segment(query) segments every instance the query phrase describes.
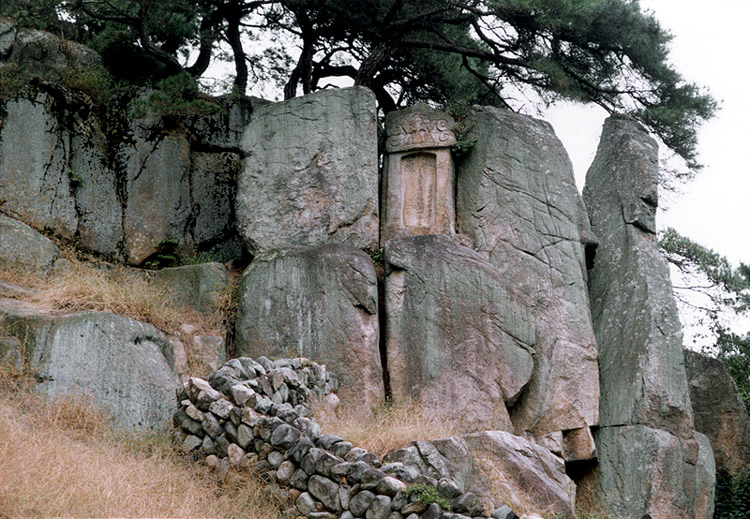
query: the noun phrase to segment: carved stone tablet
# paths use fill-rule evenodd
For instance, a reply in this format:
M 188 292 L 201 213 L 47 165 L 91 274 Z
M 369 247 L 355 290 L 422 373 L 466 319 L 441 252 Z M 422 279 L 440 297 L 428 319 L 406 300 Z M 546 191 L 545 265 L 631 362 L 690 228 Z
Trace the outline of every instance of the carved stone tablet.
M 387 152 L 384 169 L 383 196 L 381 244 L 393 238 L 429 234 L 453 234 L 455 215 L 453 192 L 454 174 L 450 148 L 456 141 L 453 131 L 455 123 L 452 117 L 424 105 L 418 105 L 401 111 L 389 113 L 386 118 L 387 140 Z

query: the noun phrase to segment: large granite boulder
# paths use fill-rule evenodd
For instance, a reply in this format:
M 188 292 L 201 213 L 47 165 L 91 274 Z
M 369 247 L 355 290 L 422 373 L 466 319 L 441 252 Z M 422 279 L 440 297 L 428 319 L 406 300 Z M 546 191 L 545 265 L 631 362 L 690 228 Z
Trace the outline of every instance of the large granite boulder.
M 339 377 L 339 395 L 344 406 L 365 411 L 384 402 L 383 375 L 379 348 L 378 301 L 376 273 L 371 259 L 361 250 L 341 244 L 328 244 L 266 252 L 256 257 L 244 273 L 239 292 L 239 305 L 236 323 L 235 345 L 238 355 L 277 357 L 293 357 L 302 356 L 327 365 L 328 369 Z
M 527 305 L 505 288 L 506 280 L 498 270 L 472 250 L 459 245 L 445 235 L 426 235 L 390 240 L 385 247 L 386 281 L 385 285 L 386 313 L 388 317 L 386 332 L 387 365 L 393 398 L 398 401 L 411 400 L 420 403 L 425 414 L 438 415 L 463 427 L 513 430 L 506 407 L 514 403 L 528 382 L 534 368 L 535 324 Z
M 258 107 L 244 134 L 241 146 L 245 156 L 238 184 L 236 207 L 238 229 L 251 253 L 256 254 L 265 250 L 295 246 L 329 243 L 342 243 L 362 248 L 376 245 L 378 240 L 378 166 L 375 98 L 371 91 L 361 87 L 325 90 L 283 102 Z
M 555 517 L 567 518 L 573 517 L 576 492 L 575 484 L 566 474 L 563 460 L 527 439 L 501 431 L 485 431 L 480 433 L 438 440 L 413 442 L 411 446 L 386 454 L 384 462 L 400 462 L 407 468 L 436 479 L 448 478 L 456 483 L 460 492 L 470 492 L 479 496 L 489 496 L 498 502 L 507 504 L 515 510 L 530 513 L 556 514 Z
M 633 120 L 612 116 L 605 123 L 597 154 L 587 175 L 584 197 L 594 232 L 600 240 L 593 269 L 589 270 L 589 288 L 594 328 L 599 349 L 601 389 L 600 424 L 606 426 L 637 424 L 651 426 L 689 437 L 693 435 L 693 421 L 685 371 L 681 328 L 670 282 L 668 265 L 659 250 L 655 233 L 655 215 L 657 206 L 658 150 L 656 142 Z
M 4 18 L 0 23 L 0 69 L 3 65 L 12 64 L 25 80 L 36 77 L 51 81 L 58 81 L 70 68 L 101 67 L 101 57 L 91 49 L 73 41 L 65 40 L 48 32 L 38 30 L 18 28 L 10 19 Z
M 26 96 L 0 101 L 5 116 L 0 122 L 0 199 L 3 212 L 37 229 L 48 229 L 65 238 L 76 238 L 84 248 L 108 255 L 116 255 L 122 236 L 122 211 L 118 197 L 116 176 L 107 166 L 107 145 L 98 120 L 82 100 L 69 92 L 61 91 L 54 96 L 44 92 L 29 92 Z
M 586 284 L 585 247 L 594 248 L 585 209 L 575 186 L 571 162 L 550 124 L 509 111 L 487 107 L 473 109 L 463 123 L 469 130 L 465 137 L 477 142 L 461 164 L 457 182 L 457 230 L 471 239 L 472 247 L 499 271 L 502 286 L 512 286 L 528 296 L 529 308 L 536 320 L 535 369 L 527 388 L 510 412 L 516 431 L 529 431 L 537 437 L 560 431 L 585 429 L 598 423 L 599 386 L 596 345 L 591 322 Z
M 737 475 L 745 468 L 750 467 L 750 417 L 740 395 L 736 385 L 727 368 L 721 360 L 709 357 L 693 351 L 685 350 L 686 367 L 691 401 L 693 410 L 696 430 L 706 435 L 710 441 L 712 447 L 717 471 L 727 472 L 732 475 Z
M 78 393 L 84 394 L 122 425 L 133 430 L 159 429 L 167 426 L 175 405 L 175 390 L 181 387 L 174 365 L 170 344 L 161 333 L 151 325 L 116 315 L 96 312 L 85 312 L 63 315 L 42 311 L 14 300 L 0 300 L 0 326 L 12 340 L 0 341 L 0 347 L 21 347 L 20 357 L 39 381 L 36 391 L 54 397 L 74 397 Z M 0 358 L 19 357 L 19 352 L 1 351 Z
M 15 265 L 24 268 L 37 271 L 41 273 L 49 269 L 60 254 L 59 249 L 48 239 L 22 222 L 0 215 L 0 265 L 4 268 Z

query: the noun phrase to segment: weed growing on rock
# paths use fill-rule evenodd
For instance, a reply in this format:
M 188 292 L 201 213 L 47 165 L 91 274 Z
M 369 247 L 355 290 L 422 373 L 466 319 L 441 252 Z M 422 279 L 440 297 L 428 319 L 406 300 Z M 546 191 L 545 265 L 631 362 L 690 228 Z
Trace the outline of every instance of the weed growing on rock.
M 418 484 L 408 487 L 405 492 L 408 497 L 415 495 L 419 497 L 417 498 L 424 504 L 429 506 L 430 504 L 435 503 L 439 505 L 443 509 L 447 511 L 451 511 L 451 504 L 443 497 L 439 493 L 436 487 L 424 484 Z

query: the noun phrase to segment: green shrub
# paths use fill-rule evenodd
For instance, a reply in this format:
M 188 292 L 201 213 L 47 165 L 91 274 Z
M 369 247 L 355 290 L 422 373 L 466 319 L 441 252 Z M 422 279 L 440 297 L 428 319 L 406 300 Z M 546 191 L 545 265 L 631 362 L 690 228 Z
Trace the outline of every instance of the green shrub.
M 111 98 L 117 87 L 116 83 L 105 69 L 100 66 L 78 66 L 66 68 L 61 72 L 60 81 L 61 86 L 86 93 L 98 104 L 104 104 Z
M 0 66 L 0 99 L 7 99 L 21 92 L 26 86 L 26 82 L 20 75 L 19 67 L 15 64 L 8 64 Z
M 447 511 L 451 511 L 451 504 L 443 497 L 439 494 L 437 488 L 424 484 L 416 484 L 407 488 L 405 492 L 407 497 L 410 497 L 416 494 L 422 503 L 429 506 L 430 504 L 435 503 L 439 505 L 443 509 Z
M 750 466 L 738 475 L 733 477 L 725 472 L 721 472 L 717 474 L 715 506 L 714 519 L 750 519 Z
M 133 102 L 132 115 L 136 117 L 143 117 L 149 112 L 165 117 L 177 117 L 194 115 L 201 116 L 210 116 L 219 114 L 223 109 L 219 104 L 203 96 L 196 79 L 184 72 L 177 75 L 166 78 L 154 84 L 154 90 L 145 98 L 137 99 Z

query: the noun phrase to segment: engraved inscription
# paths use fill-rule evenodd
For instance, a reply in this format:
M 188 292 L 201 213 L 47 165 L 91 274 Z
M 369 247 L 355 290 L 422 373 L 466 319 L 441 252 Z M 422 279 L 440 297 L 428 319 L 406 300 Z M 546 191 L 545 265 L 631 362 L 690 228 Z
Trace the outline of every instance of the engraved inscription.
M 404 225 L 408 227 L 420 227 L 433 228 L 436 223 L 437 183 L 437 170 L 436 155 L 429 153 L 419 153 L 403 157 L 401 161 L 403 199 L 402 220 Z
M 451 147 L 457 140 L 450 128 L 451 124 L 447 119 L 441 118 L 434 119 L 419 113 L 412 113 L 399 122 L 391 129 L 392 133 L 386 141 L 387 150 L 391 152 L 408 149 L 432 147 Z

